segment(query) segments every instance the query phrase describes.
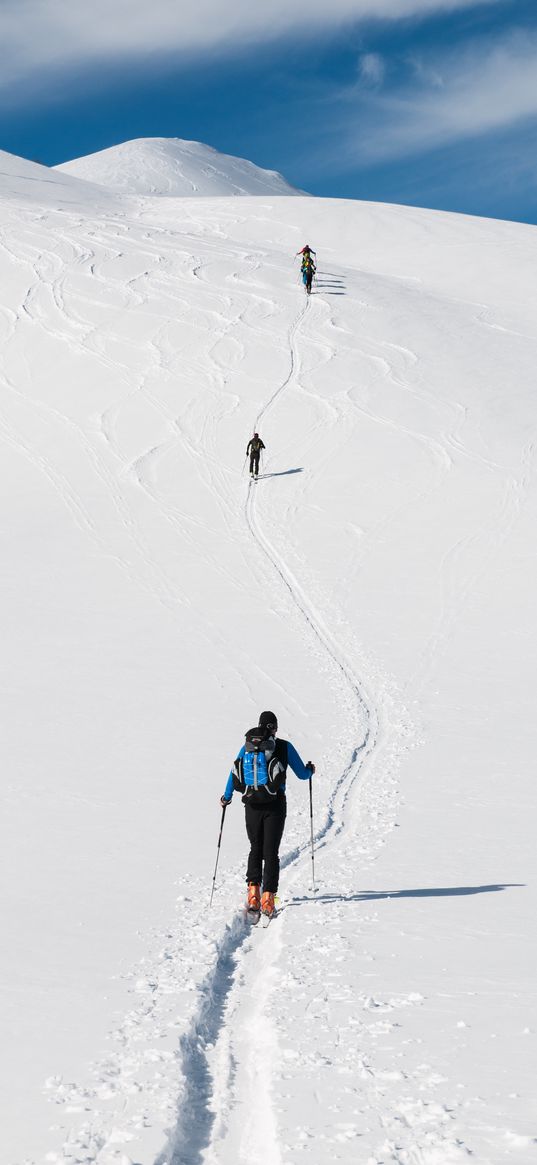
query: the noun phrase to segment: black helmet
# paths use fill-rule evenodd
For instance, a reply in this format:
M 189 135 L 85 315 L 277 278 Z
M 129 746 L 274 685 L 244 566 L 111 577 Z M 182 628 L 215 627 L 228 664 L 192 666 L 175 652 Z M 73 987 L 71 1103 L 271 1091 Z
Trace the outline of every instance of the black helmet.
M 261 712 L 259 719 L 259 727 L 268 730 L 271 734 L 276 732 L 278 728 L 278 723 L 276 715 L 270 711 Z

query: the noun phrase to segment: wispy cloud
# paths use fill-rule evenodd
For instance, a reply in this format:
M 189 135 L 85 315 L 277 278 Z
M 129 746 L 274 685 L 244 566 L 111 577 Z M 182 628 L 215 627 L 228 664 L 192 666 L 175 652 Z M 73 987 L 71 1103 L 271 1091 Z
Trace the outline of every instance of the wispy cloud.
M 58 0 L 2 0 L 0 7 L 0 42 L 2 46 L 1 88 L 12 86 L 54 71 L 120 59 L 124 61 L 142 54 L 176 51 L 187 54 L 218 50 L 226 53 L 250 42 L 265 42 L 290 33 L 307 36 L 371 18 L 393 20 L 495 4 L 499 0 L 329 0 L 272 0 L 266 4 L 247 0 L 153 0 Z
M 355 88 L 340 95 L 343 112 L 340 127 L 346 142 L 345 155 L 349 165 L 363 164 L 370 165 L 402 158 L 520 124 L 523 120 L 537 117 L 537 34 L 519 32 L 499 41 L 474 44 L 469 48 L 420 62 L 413 59 L 406 82 L 395 89 L 357 93 Z
M 385 63 L 381 55 L 377 53 L 362 53 L 359 59 L 359 75 L 361 80 L 367 85 L 377 86 L 383 83 L 385 72 Z

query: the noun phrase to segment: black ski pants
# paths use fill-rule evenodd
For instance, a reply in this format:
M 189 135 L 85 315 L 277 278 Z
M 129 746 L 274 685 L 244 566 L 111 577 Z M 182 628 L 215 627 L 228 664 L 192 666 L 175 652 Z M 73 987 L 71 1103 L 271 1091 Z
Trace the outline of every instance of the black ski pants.
M 250 474 L 256 473 L 254 474 L 257 476 L 259 472 L 260 450 L 255 451 L 251 451 L 250 456 Z
M 278 795 L 274 805 L 260 807 L 246 804 L 245 809 L 245 817 L 246 829 L 251 848 L 248 860 L 246 881 L 264 885 L 262 890 L 276 893 L 278 888 L 280 863 L 279 858 L 279 848 L 284 830 L 287 806 L 285 796 Z

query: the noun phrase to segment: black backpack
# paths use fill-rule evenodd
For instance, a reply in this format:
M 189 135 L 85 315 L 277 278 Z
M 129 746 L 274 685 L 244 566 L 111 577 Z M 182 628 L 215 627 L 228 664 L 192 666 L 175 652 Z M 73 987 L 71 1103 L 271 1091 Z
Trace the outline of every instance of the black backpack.
M 259 806 L 274 804 L 276 796 L 285 782 L 287 758 L 287 749 L 284 741 L 276 740 L 264 728 L 256 727 L 247 731 L 245 738 L 244 755 L 235 760 L 233 768 L 233 788 L 242 794 L 243 803 Z

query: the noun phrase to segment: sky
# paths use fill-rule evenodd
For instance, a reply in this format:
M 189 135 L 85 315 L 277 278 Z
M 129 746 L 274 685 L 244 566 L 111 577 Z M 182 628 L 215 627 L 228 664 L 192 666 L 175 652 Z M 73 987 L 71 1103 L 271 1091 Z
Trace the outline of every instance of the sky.
M 316 195 L 392 202 L 537 223 L 537 12 L 536 0 L 330 0 L 273 0 L 270 5 L 252 5 L 250 0 L 180 0 L 94 0 L 92 5 L 76 0 L 5 0 L 0 11 L 0 38 L 4 49 L 0 94 L 0 148 L 52 165 L 137 137 L 175 137 L 198 140 L 282 173 L 293 184 Z

